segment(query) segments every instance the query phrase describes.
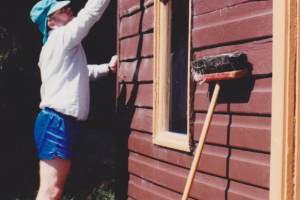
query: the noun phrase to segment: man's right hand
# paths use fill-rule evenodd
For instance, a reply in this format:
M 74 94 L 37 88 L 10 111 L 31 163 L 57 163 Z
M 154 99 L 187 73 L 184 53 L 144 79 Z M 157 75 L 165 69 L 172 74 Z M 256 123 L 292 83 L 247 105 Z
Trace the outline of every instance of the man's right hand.
M 109 65 L 110 68 L 112 73 L 116 73 L 116 69 L 118 62 L 118 56 L 116 55 L 112 57 L 111 60 L 108 65 Z

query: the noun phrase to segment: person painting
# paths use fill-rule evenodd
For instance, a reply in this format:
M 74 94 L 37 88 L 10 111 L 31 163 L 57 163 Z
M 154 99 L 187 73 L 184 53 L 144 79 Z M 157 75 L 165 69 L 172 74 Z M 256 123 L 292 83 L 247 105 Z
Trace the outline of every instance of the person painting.
M 109 64 L 95 65 L 87 65 L 85 53 L 81 43 L 82 39 L 87 35 L 91 27 L 98 21 L 109 4 L 110 0 L 88 0 L 84 8 L 79 12 L 77 17 L 74 17 L 72 12 L 68 5 L 71 1 L 41 0 L 32 9 L 30 15 L 33 22 L 37 24 L 40 30 L 44 35 L 43 41 L 44 45 L 41 51 L 38 65 L 40 67 L 42 83 L 40 91 L 41 93 L 41 100 L 40 107 L 42 110 L 36 120 L 34 134 L 40 160 L 40 185 L 36 200 L 42 200 L 59 199 L 62 193 L 74 154 L 81 140 L 82 136 L 79 130 L 78 121 L 83 121 L 87 119 L 89 111 L 89 80 L 94 80 L 116 72 L 117 56 L 113 56 Z

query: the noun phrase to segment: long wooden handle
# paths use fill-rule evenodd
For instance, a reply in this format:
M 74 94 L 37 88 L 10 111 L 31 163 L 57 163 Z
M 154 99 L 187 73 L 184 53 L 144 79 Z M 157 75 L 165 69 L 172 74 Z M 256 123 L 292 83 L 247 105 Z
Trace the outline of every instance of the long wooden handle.
M 207 114 L 202 131 L 197 148 L 195 154 L 192 164 L 191 168 L 187 181 L 183 195 L 182 200 L 187 200 L 189 195 L 194 178 L 195 174 L 200 158 L 203 148 L 205 141 L 206 136 L 210 125 L 211 120 L 214 110 L 219 93 L 220 89 L 221 82 L 219 81 L 218 81 L 215 87 L 214 91 L 209 108 Z

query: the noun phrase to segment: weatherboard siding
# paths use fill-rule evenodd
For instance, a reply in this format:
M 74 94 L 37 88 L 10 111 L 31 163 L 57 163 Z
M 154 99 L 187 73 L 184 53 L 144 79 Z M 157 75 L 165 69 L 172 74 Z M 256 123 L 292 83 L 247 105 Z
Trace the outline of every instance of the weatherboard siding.
M 227 0 L 193 0 L 191 40 L 192 59 L 195 60 L 204 56 L 211 56 L 230 52 L 241 51 L 247 54 L 248 62 L 252 67 L 251 76 L 238 80 L 223 82 L 220 95 L 211 124 L 190 195 L 191 199 L 226 199 L 230 200 L 239 199 L 269 199 L 271 117 L 272 71 L 272 1 Z M 118 44 L 120 63 L 117 74 L 118 94 L 118 112 L 122 114 L 127 132 L 126 143 L 128 151 L 127 170 L 129 174 L 127 194 L 129 199 L 180 199 L 182 194 L 193 158 L 192 154 L 161 147 L 154 145 L 152 141 L 153 105 L 153 43 L 154 11 L 153 0 L 118 0 L 119 22 Z M 200 136 L 214 86 L 214 83 L 195 84 L 195 89 L 192 95 L 193 120 L 191 122 L 193 139 L 197 143 Z

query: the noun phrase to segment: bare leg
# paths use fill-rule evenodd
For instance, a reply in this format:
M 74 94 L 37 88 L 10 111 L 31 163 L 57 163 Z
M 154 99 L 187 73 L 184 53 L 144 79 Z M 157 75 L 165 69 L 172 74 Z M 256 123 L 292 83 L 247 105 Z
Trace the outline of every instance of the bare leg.
M 55 200 L 59 199 L 62 193 L 64 186 L 65 181 L 69 172 L 70 167 L 71 163 L 71 160 L 65 159 L 60 159 L 58 155 L 55 155 L 55 157 L 53 160 L 43 159 L 40 160 L 40 186 L 38 194 L 36 200 Z

